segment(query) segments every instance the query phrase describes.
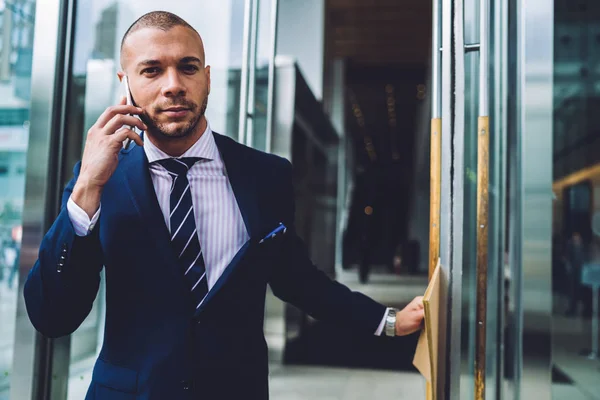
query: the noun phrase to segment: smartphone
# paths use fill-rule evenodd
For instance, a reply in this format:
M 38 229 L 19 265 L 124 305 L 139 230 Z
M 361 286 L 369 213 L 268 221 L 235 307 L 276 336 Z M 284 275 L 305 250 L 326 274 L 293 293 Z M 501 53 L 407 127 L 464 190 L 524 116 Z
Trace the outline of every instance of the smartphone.
M 122 81 L 126 98 L 126 104 L 129 105 L 133 105 L 133 103 L 131 93 L 129 87 L 127 75 L 122 78 Z M 131 143 L 132 140 L 130 138 L 126 138 L 126 139 L 123 143 L 123 147 L 124 149 L 128 147 Z M 128 125 L 124 125 L 123 127 L 134 130 L 135 132 L 135 127 L 133 127 Z

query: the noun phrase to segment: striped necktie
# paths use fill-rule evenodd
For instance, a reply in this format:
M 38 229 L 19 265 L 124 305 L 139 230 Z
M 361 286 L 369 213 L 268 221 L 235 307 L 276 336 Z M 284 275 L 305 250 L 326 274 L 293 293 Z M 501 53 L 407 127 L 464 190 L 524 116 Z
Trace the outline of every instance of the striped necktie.
M 171 158 L 157 161 L 167 170 L 172 179 L 170 198 L 170 222 L 172 247 L 179 260 L 187 284 L 192 296 L 196 309 L 201 305 L 208 292 L 208 285 L 205 265 L 198 237 L 190 186 L 187 176 L 187 173 L 191 167 L 199 158 Z

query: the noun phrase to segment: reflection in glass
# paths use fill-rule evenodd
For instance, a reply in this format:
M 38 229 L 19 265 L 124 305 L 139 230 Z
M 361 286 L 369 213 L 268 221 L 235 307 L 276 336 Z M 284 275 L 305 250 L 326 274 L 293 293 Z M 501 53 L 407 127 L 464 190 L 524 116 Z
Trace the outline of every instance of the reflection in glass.
M 0 4 L 0 40 L 3 49 L 9 50 L 0 52 L 0 400 L 8 399 L 12 375 L 13 355 L 18 287 L 18 270 L 22 232 L 22 213 L 25 183 L 26 155 L 28 145 L 31 71 L 35 6 L 35 1 L 21 0 Z
M 553 180 L 552 251 L 553 329 L 552 354 L 553 398 L 565 398 L 576 392 L 597 395 L 600 391 L 600 382 L 598 378 L 598 360 L 591 360 L 587 357 L 592 349 L 593 309 L 592 289 L 581 280 L 586 268 L 592 268 L 600 263 L 600 131 L 597 116 L 600 97 L 600 30 L 598 23 L 600 16 L 600 7 L 595 0 L 582 0 L 576 3 L 556 1 L 554 7 L 554 39 Z

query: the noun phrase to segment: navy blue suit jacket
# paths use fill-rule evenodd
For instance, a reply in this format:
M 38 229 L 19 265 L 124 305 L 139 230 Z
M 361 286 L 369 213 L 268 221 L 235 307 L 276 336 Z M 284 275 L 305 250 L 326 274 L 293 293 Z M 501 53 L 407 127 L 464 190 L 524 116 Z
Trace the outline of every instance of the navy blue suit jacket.
M 102 208 L 98 223 L 89 236 L 77 237 L 65 207 L 79 173 L 80 163 L 75 166 L 73 178 L 64 191 L 61 211 L 41 243 L 38 260 L 32 269 L 25 284 L 24 294 L 28 313 L 35 328 L 45 336 L 55 338 L 73 333 L 89 314 L 100 284 L 100 271 L 105 267 L 106 281 L 106 317 L 104 342 L 93 372 L 92 381 L 86 399 L 108 400 L 141 399 L 268 399 L 268 358 L 263 326 L 266 287 L 269 283 L 276 296 L 296 306 L 316 318 L 339 323 L 340 327 L 373 334 L 386 310 L 384 306 L 331 280 L 314 266 L 303 243 L 294 231 L 294 202 L 291 165 L 287 160 L 243 146 L 224 136 L 214 134 L 250 238 L 234 258 L 199 309 L 195 312 L 170 243 L 169 234 L 155 194 L 143 148 L 134 145 L 120 153 L 118 167 L 104 189 L 101 200 Z M 282 221 L 289 229 L 285 235 L 260 243 L 258 241 Z

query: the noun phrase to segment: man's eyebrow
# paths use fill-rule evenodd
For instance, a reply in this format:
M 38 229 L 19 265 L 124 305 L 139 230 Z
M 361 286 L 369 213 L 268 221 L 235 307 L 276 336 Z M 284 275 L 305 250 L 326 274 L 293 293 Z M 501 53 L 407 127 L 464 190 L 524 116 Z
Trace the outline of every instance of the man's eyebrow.
M 160 61 L 151 59 L 146 59 L 148 60 L 144 60 L 138 63 L 138 66 L 142 67 L 145 66 L 151 66 L 160 65 Z
M 197 57 L 191 56 L 187 56 L 189 57 L 185 57 L 180 60 L 180 63 L 184 64 L 189 63 L 193 63 L 195 62 L 201 65 L 203 65 L 203 64 L 202 60 Z
M 193 56 L 186 56 L 188 57 L 183 57 L 179 62 L 180 64 L 184 64 L 197 63 L 201 65 L 203 65 L 203 64 L 202 60 L 197 57 Z M 162 63 L 158 60 L 154 59 L 147 59 L 138 63 L 138 67 L 144 67 L 160 65 Z

